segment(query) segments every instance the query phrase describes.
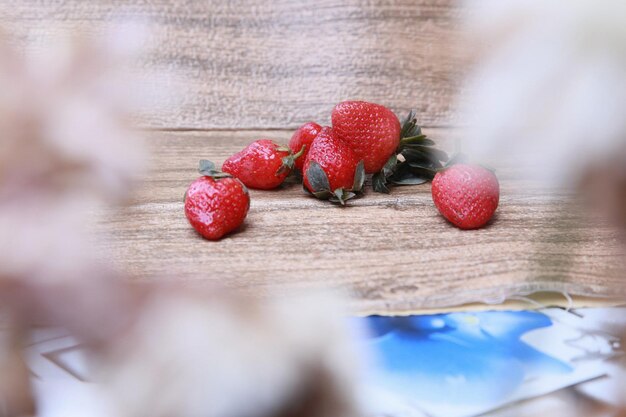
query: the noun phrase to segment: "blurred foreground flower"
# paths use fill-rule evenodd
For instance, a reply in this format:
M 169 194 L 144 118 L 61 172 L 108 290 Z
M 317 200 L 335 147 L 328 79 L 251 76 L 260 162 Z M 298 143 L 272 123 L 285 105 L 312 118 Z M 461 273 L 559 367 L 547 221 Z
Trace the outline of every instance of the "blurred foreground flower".
M 97 209 L 126 195 L 145 164 L 141 145 L 127 123 L 129 117 L 117 91 L 125 87 L 111 74 L 118 55 L 101 40 L 84 38 L 48 51 L 47 55 L 29 59 L 0 42 L 0 218 L 0 311 L 3 319 L 0 334 L 0 416 L 20 416 L 36 414 L 27 365 L 21 358 L 31 330 L 38 325 L 61 327 L 83 345 L 88 354 L 92 378 L 115 417 L 168 417 L 176 415 L 206 417 L 299 416 L 355 416 L 353 388 L 356 384 L 356 359 L 338 302 L 324 296 L 263 301 L 246 299 L 234 293 L 190 291 L 164 284 L 129 284 L 124 276 L 110 269 L 97 253 L 91 222 Z
M 513 168 L 519 177 L 537 179 L 541 185 L 564 186 L 582 191 L 595 208 L 619 226 L 626 237 L 626 119 L 623 114 L 626 95 L 626 3 L 620 0 L 603 0 L 591 2 L 584 0 L 516 0 L 504 2 L 490 0 L 485 2 L 469 4 L 468 32 L 474 35 L 474 44 L 482 46 L 475 68 L 468 79 L 462 109 L 462 124 L 469 127 L 463 145 L 465 150 L 478 159 L 491 159 L 493 164 Z
M 0 128 L 0 231 L 0 278 L 39 279 L 47 280 L 81 278 L 85 271 L 85 262 L 92 263 L 86 227 L 93 217 L 91 210 L 102 198 L 115 198 L 124 196 L 142 169 L 144 159 L 140 144 L 134 134 L 127 128 L 119 103 L 111 92 L 119 88 L 109 76 L 110 68 L 106 63 L 115 55 L 115 51 L 107 50 L 94 41 L 83 40 L 70 45 L 60 44 L 50 48 L 45 56 L 26 57 L 9 48 L 6 43 L 0 43 Z
M 7 328 L 4 334 L 6 351 L 2 363 L 11 364 L 11 370 L 0 373 L 0 390 L 8 415 L 18 415 L 31 409 L 27 385 L 18 381 L 28 380 L 26 368 L 18 366 L 19 348 L 31 325 L 48 322 L 76 329 L 102 325 L 101 321 L 87 325 L 78 321 L 102 317 L 98 300 L 107 293 L 98 293 L 111 274 L 97 262 L 92 238 L 87 227 L 93 216 L 92 209 L 104 199 L 122 197 L 128 192 L 131 182 L 141 171 L 143 153 L 135 136 L 126 126 L 118 104 L 110 95 L 116 86 L 108 76 L 110 68 L 105 64 L 116 52 L 102 47 L 95 40 L 50 46 L 45 56 L 29 57 L 10 48 L 3 38 L 0 43 L 0 172 L 0 303 Z
M 470 152 L 478 157 L 495 156 L 525 169 L 524 174 L 552 183 L 576 185 L 588 167 L 620 157 L 622 164 L 626 161 L 626 118 L 622 117 L 626 96 L 626 3 L 620 0 L 603 0 L 592 2 L 584 0 L 514 0 L 505 2 L 490 0 L 477 4 L 472 2 L 467 31 L 474 35 L 474 43 L 483 46 L 475 69 L 467 81 L 467 94 L 461 123 L 476 129 L 468 131 L 467 145 Z
M 467 32 L 473 35 L 474 46 L 480 45 L 476 66 L 466 81 L 466 92 L 461 105 L 462 125 L 468 126 L 463 143 L 464 150 L 476 158 L 486 160 L 500 168 L 504 167 L 522 179 L 536 179 L 535 184 L 551 187 L 557 186 L 579 194 L 586 200 L 593 213 L 599 213 L 621 232 L 626 249 L 626 118 L 623 113 L 626 99 L 626 2 L 619 0 L 516 0 L 506 1 L 489 0 L 478 3 L 468 2 Z M 574 410 L 558 410 L 566 415 L 599 415 L 606 410 L 587 410 L 577 404 Z M 624 381 L 620 379 L 622 398 L 624 391 Z M 616 294 L 623 294 L 623 288 L 616 288 Z M 561 193 L 554 199 L 564 202 Z M 541 195 L 551 197 L 550 192 Z
M 157 290 L 144 301 L 137 319 L 126 335 L 110 342 L 99 365 L 99 380 L 123 417 L 147 416 L 160 417 L 183 415 L 188 417 L 325 416 L 329 417 L 356 416 L 355 395 L 358 358 L 354 335 L 345 326 L 344 313 L 338 306 L 338 299 L 326 296 L 291 297 L 260 302 L 228 293 L 198 294 Z

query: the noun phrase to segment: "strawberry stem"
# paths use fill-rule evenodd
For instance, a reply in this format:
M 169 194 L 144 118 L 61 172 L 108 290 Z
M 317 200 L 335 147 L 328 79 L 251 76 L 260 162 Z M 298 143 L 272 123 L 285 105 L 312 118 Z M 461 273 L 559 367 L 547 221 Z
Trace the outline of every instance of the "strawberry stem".
M 291 153 L 291 150 L 289 149 L 290 154 L 282 158 L 282 163 L 281 167 L 277 170 L 276 175 L 281 175 L 286 172 L 290 172 L 294 169 L 296 159 L 297 159 L 303 155 L 307 145 L 303 145 L 301 149 L 295 154 Z
M 306 145 L 303 145 L 301 149 L 296 153 L 292 156 L 294 161 L 296 160 L 303 155 L 306 149 Z

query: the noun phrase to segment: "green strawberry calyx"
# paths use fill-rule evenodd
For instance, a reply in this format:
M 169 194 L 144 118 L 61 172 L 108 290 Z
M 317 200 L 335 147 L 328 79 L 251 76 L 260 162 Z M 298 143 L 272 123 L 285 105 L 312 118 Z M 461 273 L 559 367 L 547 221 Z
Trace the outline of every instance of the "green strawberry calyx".
M 209 160 L 202 159 L 199 162 L 198 172 L 203 176 L 211 177 L 216 180 L 227 178 L 234 178 L 233 176 L 220 170 L 216 168 L 214 163 Z M 246 186 L 239 179 L 235 178 L 241 185 L 245 193 L 248 194 L 249 192 Z
M 216 179 L 222 178 L 233 177 L 230 174 L 223 172 L 215 167 L 215 165 L 212 161 L 203 159 L 199 161 L 199 166 L 198 170 L 201 175 L 210 177 Z
M 301 149 L 296 153 L 292 153 L 291 149 L 287 147 L 278 147 L 277 150 L 282 152 L 286 151 L 290 151 L 290 154 L 282 158 L 282 163 L 281 167 L 277 170 L 276 174 L 277 176 L 281 175 L 285 173 L 290 173 L 294 169 L 295 165 L 295 161 L 299 158 L 304 154 L 306 149 L 306 145 L 303 145 Z
M 319 199 L 324 199 L 336 204 L 346 205 L 347 201 L 354 198 L 362 192 L 365 179 L 364 161 L 360 161 L 356 166 L 353 185 L 351 189 L 340 188 L 332 190 L 327 176 L 322 167 L 315 161 L 311 161 L 305 175 L 313 192 L 309 191 L 305 186 L 303 189 Z
M 382 193 L 389 193 L 389 185 L 412 185 L 421 184 L 432 180 L 437 172 L 445 167 L 449 158 L 446 152 L 434 147 L 435 142 L 422 133 L 421 127 L 417 123 L 415 110 L 411 110 L 402 123 L 399 146 L 380 171 L 372 175 L 372 183 L 374 191 Z

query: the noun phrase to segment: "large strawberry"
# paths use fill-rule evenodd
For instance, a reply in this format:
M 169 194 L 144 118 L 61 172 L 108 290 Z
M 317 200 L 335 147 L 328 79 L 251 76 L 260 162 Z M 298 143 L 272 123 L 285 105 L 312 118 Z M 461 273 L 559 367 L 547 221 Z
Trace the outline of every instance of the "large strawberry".
M 434 203 L 442 215 L 453 224 L 462 229 L 474 229 L 482 227 L 491 219 L 499 203 L 499 184 L 494 172 L 478 165 L 457 164 L 438 172 L 432 182 L 432 195 Z
M 298 128 L 291 138 L 289 143 L 289 147 L 294 155 L 304 149 L 303 155 L 295 160 L 295 169 L 302 170 L 306 156 L 311 147 L 313 141 L 317 135 L 318 135 L 322 128 L 319 124 L 312 122 L 308 122 Z
M 401 129 L 399 120 L 393 112 L 382 105 L 361 101 L 345 101 L 336 105 L 332 112 L 332 128 L 338 138 L 348 143 L 359 159 L 364 160 L 365 173 L 374 173 L 380 171 L 399 145 Z
M 238 179 L 233 178 L 229 175 L 215 170 L 213 163 L 203 160 L 200 164 L 200 173 L 203 175 L 190 184 L 185 195 L 184 202 L 185 215 L 194 229 L 205 238 L 211 240 L 217 240 L 236 229 L 243 223 L 249 209 L 250 201 L 248 190 Z
M 360 161 L 348 145 L 336 137 L 332 129 L 328 127 L 324 127 L 314 140 L 303 167 L 304 187 L 316 197 L 322 199 L 328 199 L 332 202 L 337 202 L 344 205 L 346 201 L 356 196 L 362 189 L 365 177 L 363 161 Z
M 294 154 L 286 147 L 282 147 L 269 139 L 261 139 L 252 143 L 238 153 L 228 158 L 222 165 L 222 171 L 230 174 L 242 181 L 242 183 L 251 188 L 260 189 L 272 189 L 277 187 L 282 184 L 293 168 L 296 160 L 301 157 L 303 150 Z

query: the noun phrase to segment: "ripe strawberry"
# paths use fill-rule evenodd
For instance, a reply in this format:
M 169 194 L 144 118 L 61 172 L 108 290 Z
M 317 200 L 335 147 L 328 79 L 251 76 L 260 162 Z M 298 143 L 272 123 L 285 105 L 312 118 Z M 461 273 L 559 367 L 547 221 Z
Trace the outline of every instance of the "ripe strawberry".
M 294 154 L 297 153 L 304 148 L 304 152 L 302 156 L 295 160 L 295 168 L 302 171 L 306 157 L 314 139 L 318 135 L 322 128 L 319 124 L 312 122 L 308 122 L 298 128 L 291 138 L 289 143 L 289 147 Z
M 474 229 L 482 227 L 491 219 L 498 205 L 499 199 L 499 184 L 494 172 L 477 165 L 457 164 L 437 173 L 432 182 L 432 194 L 433 200 L 440 213 L 449 221 L 461 229 Z
M 203 175 L 191 183 L 185 195 L 184 202 L 185 215 L 194 229 L 205 238 L 211 240 L 217 240 L 239 227 L 243 222 L 249 209 L 250 200 L 247 188 L 238 180 L 225 173 L 215 170 L 212 162 L 203 160 L 200 164 L 200 173 Z
M 337 138 L 331 128 L 325 126 L 315 139 L 308 154 L 303 168 L 304 172 L 304 186 L 316 197 L 322 199 L 328 199 L 333 202 L 337 202 L 344 205 L 347 200 L 355 197 L 357 193 L 361 191 L 365 177 L 363 161 L 359 161 L 354 153 L 347 144 Z
M 374 173 L 380 171 L 399 145 L 401 129 L 399 120 L 391 110 L 381 105 L 360 101 L 345 101 L 336 105 L 332 112 L 332 127 L 338 138 L 348 143 L 358 158 L 364 160 L 365 173 Z
M 271 140 L 267 139 L 263 139 L 253 142 L 241 151 L 227 159 L 222 166 L 222 171 L 230 174 L 239 179 L 242 183 L 251 188 L 260 189 L 272 189 L 277 187 L 282 184 L 293 168 L 296 160 L 301 157 L 303 152 L 292 154 L 289 148 L 280 146 Z

